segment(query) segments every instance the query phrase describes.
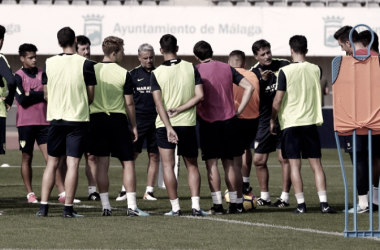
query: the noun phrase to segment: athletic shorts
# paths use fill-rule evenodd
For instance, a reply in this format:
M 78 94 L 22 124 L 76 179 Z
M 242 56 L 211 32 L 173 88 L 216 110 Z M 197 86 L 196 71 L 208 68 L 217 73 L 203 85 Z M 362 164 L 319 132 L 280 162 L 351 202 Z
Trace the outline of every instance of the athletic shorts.
M 89 144 L 90 154 L 93 155 L 102 157 L 107 157 L 111 156 L 117 158 L 121 161 L 133 161 L 134 159 L 133 142 L 131 133 L 129 129 L 127 116 L 125 114 L 117 113 L 111 113 L 109 116 L 105 113 L 90 114 L 90 123 Z
M 77 158 L 81 158 L 84 152 L 86 144 L 86 139 L 88 131 L 88 122 L 78 122 L 78 125 L 50 125 L 48 135 L 47 148 L 49 156 L 58 157 L 65 155 Z
M 235 149 L 236 151 L 235 156 L 239 156 L 243 154 L 246 148 L 249 148 L 252 142 L 255 138 L 257 133 L 258 127 L 258 119 L 235 119 L 235 128 L 236 132 L 235 139 Z
M 169 142 L 167 136 L 167 131 L 165 127 L 158 128 L 156 132 L 157 142 L 158 147 L 166 149 L 174 149 L 178 145 L 177 155 L 180 155 L 184 157 L 191 158 L 198 158 L 198 145 L 195 126 L 175 126 L 173 128 L 177 134 L 178 138 L 178 144 L 172 143 Z
M 6 148 L 6 118 L 4 117 L 0 117 L 0 155 L 3 154 L 5 154 Z
M 283 159 L 301 159 L 301 153 L 303 159 L 312 158 L 321 158 L 321 147 L 319 135 L 316 125 L 309 125 L 305 126 L 300 126 L 287 128 L 283 130 L 281 147 Z
M 33 152 L 35 143 L 36 141 L 38 145 L 46 144 L 48 140 L 49 125 L 33 125 L 31 126 L 22 126 L 18 127 L 19 141 L 20 147 L 19 147 L 22 152 Z
M 199 119 L 200 144 L 202 153 L 202 160 L 217 159 L 224 159 L 233 160 L 237 153 L 235 147 L 235 136 L 236 132 L 235 125 L 235 117 L 228 120 L 222 121 L 216 121 L 212 123 L 207 122 L 201 119 Z
M 255 140 L 254 141 L 254 148 L 255 153 L 266 154 L 276 151 L 276 149 L 281 149 L 282 133 L 282 131 L 278 122 L 276 120 L 276 127 L 277 135 L 274 135 L 270 133 L 270 124 L 265 124 L 259 123 L 258 129 Z
M 159 153 L 157 143 L 156 133 L 155 120 L 151 121 L 137 121 L 138 139 L 133 145 L 134 147 L 134 152 L 141 153 L 144 141 L 145 139 L 147 143 L 147 149 L 148 153 L 154 153 L 158 154 Z
M 359 152 L 368 151 L 368 135 L 357 135 L 356 138 L 356 151 Z M 372 154 L 375 156 L 380 157 L 380 135 L 372 135 Z M 346 153 L 353 153 L 353 136 L 351 135 L 349 136 L 343 136 L 344 140 L 344 148 Z

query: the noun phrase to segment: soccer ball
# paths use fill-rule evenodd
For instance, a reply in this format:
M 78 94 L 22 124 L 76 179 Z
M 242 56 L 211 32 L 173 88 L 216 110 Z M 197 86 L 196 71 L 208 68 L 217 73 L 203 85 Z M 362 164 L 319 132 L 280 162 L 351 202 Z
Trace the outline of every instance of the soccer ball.
M 249 193 L 248 195 L 243 195 L 243 207 L 245 211 L 249 211 L 250 210 L 256 209 L 257 205 L 257 200 L 253 193 Z
M 224 198 L 227 203 L 230 203 L 229 192 L 227 188 L 224 193 Z

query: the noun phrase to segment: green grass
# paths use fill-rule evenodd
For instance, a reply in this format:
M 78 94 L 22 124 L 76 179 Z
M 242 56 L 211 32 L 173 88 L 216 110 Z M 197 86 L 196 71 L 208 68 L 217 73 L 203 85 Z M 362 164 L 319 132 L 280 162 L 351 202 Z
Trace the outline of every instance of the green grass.
M 101 218 L 101 202 L 87 201 L 87 183 L 83 165 L 79 170 L 79 183 L 76 197 L 83 202 L 75 206 L 76 211 L 86 216 L 80 219 L 61 219 L 62 207 L 57 201 L 57 190 L 53 188 L 49 217 L 45 218 L 35 218 L 39 204 L 26 204 L 25 189 L 20 174 L 20 166 L 21 154 L 17 151 L 7 151 L 7 155 L 0 158 L 2 162 L 10 163 L 11 168 L 0 168 L 0 210 L 5 212 L 0 218 L 0 248 L 67 249 L 277 249 L 364 249 L 378 249 L 380 242 L 372 239 L 355 239 L 343 237 L 344 223 L 344 196 L 343 181 L 336 150 L 323 150 L 323 162 L 327 178 L 329 204 L 340 212 L 336 215 L 324 215 L 319 212 L 319 203 L 312 172 L 308 164 L 304 162 L 302 170 L 304 181 L 304 191 L 309 213 L 302 215 L 296 215 L 291 213 L 297 203 L 291 190 L 290 207 L 281 209 L 259 207 L 252 212 L 240 215 L 213 216 L 209 219 L 199 219 L 187 216 L 191 211 L 191 203 L 187 181 L 187 173 L 182 163 L 180 171 L 179 190 L 181 208 L 185 216 L 178 218 L 169 218 L 162 215 L 170 209 L 170 203 L 165 190 L 155 188 L 155 195 L 159 201 L 146 201 L 142 200 L 146 184 L 146 170 L 147 158 L 144 152 L 136 162 L 138 207 L 152 214 L 148 218 L 126 218 L 126 202 L 116 202 L 115 199 L 121 187 L 121 168 L 116 160 L 111 160 L 110 177 L 110 199 L 114 217 Z M 270 171 L 270 190 L 272 202 L 281 194 L 281 171 L 275 154 L 271 154 L 269 161 Z M 208 210 L 212 205 L 204 163 L 199 160 L 199 166 L 202 177 L 201 200 L 201 207 Z M 39 197 L 43 167 L 34 167 L 34 190 Z M 364 230 L 368 229 L 368 215 L 358 215 L 358 224 L 360 229 Z M 352 186 L 352 168 L 348 157 L 344 154 L 349 183 Z M 255 194 L 259 193 L 255 172 L 251 171 L 251 183 Z M 35 151 L 34 166 L 43 166 L 44 162 L 40 153 Z M 378 228 L 378 213 L 374 213 L 374 227 Z M 323 233 L 298 230 L 307 229 L 318 230 Z M 223 182 L 223 190 L 227 189 Z

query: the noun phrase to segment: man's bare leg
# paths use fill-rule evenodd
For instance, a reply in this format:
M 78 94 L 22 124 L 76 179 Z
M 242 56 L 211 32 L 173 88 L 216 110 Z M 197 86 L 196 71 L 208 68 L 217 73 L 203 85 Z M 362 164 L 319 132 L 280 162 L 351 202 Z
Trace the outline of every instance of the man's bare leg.
M 255 165 L 256 170 L 256 174 L 257 176 L 260 189 L 260 197 L 256 203 L 260 206 L 267 206 L 271 205 L 271 199 L 270 197 L 268 185 L 269 181 L 269 173 L 267 165 L 267 162 L 269 154 L 267 154 L 255 153 L 254 156 L 253 160 Z

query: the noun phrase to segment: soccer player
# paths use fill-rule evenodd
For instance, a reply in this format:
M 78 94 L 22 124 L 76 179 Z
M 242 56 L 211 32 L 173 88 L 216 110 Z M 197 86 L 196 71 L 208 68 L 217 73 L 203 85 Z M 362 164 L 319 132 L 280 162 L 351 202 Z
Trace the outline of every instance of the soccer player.
M 138 138 L 135 116 L 135 106 L 133 100 L 133 88 L 131 76 L 127 70 L 119 66 L 124 56 L 124 45 L 123 40 L 117 37 L 111 36 L 104 39 L 102 46 L 104 57 L 103 61 L 94 66 L 97 80 L 97 84 L 94 101 L 90 106 L 91 122 L 90 135 L 89 139 L 90 153 L 97 157 L 97 180 L 103 209 L 102 216 L 111 216 L 112 213 L 108 195 L 109 183 L 108 172 L 110 155 L 119 159 L 123 167 L 123 183 L 126 188 L 127 194 L 128 206 L 127 215 L 131 217 L 134 216 L 149 216 L 149 214 L 142 211 L 136 206 L 136 178 L 133 148 L 133 144 Z M 128 118 L 131 125 L 131 131 L 128 130 Z
M 0 80 L 0 96 L 0 137 L 0 154 L 5 154 L 6 144 L 6 122 L 7 112 L 10 108 L 12 106 L 16 87 L 14 76 L 10 68 L 7 60 L 4 55 L 0 53 Z M 6 28 L 0 25 L 0 51 L 4 43 L 4 36 L 6 32 Z M 9 90 L 8 96 L 7 94 L 7 85 Z
M 242 169 L 241 160 L 236 158 L 241 158 L 244 152 L 243 149 L 237 151 L 235 134 L 237 129 L 235 126 L 235 116 L 239 117 L 251 98 L 254 88 L 252 84 L 232 67 L 225 63 L 212 60 L 213 53 L 211 45 L 204 41 L 200 41 L 195 44 L 193 49 L 196 59 L 201 63 L 196 66 L 200 73 L 204 84 L 204 101 L 197 105 L 197 113 L 199 117 L 200 130 L 200 141 L 202 153 L 202 158 L 206 163 L 208 179 L 213 202 L 213 206 L 210 211 L 211 214 L 224 214 L 222 203 L 221 190 L 221 180 L 218 168 L 218 159 L 221 159 L 225 174 L 225 178 L 229 193 L 230 203 L 227 213 L 239 213 L 243 212 L 242 175 Z M 238 85 L 244 89 L 240 105 L 235 109 L 232 83 Z
M 41 205 L 39 210 L 36 215 L 44 217 L 48 215 L 48 201 L 54 182 L 59 159 L 61 156 L 66 155 L 67 172 L 65 179 L 65 189 L 66 193 L 63 217 L 68 218 L 83 217 L 74 211 L 73 206 L 73 202 L 78 180 L 78 169 L 80 160 L 84 152 L 89 119 L 89 105 L 93 101 L 96 82 L 95 74 L 93 64 L 85 58 L 76 54 L 75 40 L 76 40 L 74 31 L 69 27 L 64 27 L 58 31 L 57 36 L 60 47 L 62 47 L 63 53 L 47 59 L 45 65 L 42 75 L 44 87 L 45 98 L 48 102 L 47 113 L 47 120 L 50 121 L 50 129 L 48 135 L 48 160 L 46 168 L 43 175 L 41 193 Z
M 91 155 L 87 152 L 84 154 L 86 162 L 85 168 L 85 171 L 88 182 L 88 200 L 91 200 L 100 201 L 100 196 L 96 188 L 96 172 L 97 168 L 96 163 L 96 157 L 92 155 Z M 76 37 L 77 42 L 76 46 L 76 50 L 77 54 L 87 58 L 89 61 L 91 56 L 90 52 L 91 40 L 90 42 L 89 38 L 83 35 L 80 35 Z M 95 66 L 96 62 L 92 61 L 91 61 Z M 86 151 L 88 150 L 87 148 Z
M 257 203 L 260 206 L 264 206 L 285 207 L 289 206 L 290 172 L 289 162 L 281 157 L 281 132 L 277 135 L 272 135 L 268 129 L 270 123 L 270 119 L 272 108 L 273 99 L 276 93 L 276 83 L 278 71 L 283 67 L 290 64 L 288 60 L 272 58 L 271 47 L 270 43 L 265 40 L 259 40 L 252 44 L 252 50 L 255 58 L 258 62 L 251 70 L 256 74 L 259 80 L 260 88 L 260 92 L 259 125 L 256 137 L 254 143 L 255 150 L 253 159 L 260 189 L 260 198 L 258 198 Z M 269 173 L 267 164 L 269 153 L 276 151 L 277 148 L 278 158 L 282 168 L 282 194 L 273 205 L 271 202 L 268 185 L 269 181 Z M 251 190 L 248 182 L 243 185 L 250 188 L 247 190 Z
M 242 169 L 243 183 L 247 186 L 243 186 L 243 193 L 246 194 L 250 193 L 249 186 L 249 181 L 252 164 L 252 154 L 250 146 L 256 135 L 258 127 L 259 105 L 259 96 L 260 90 L 258 78 L 253 72 L 245 69 L 245 53 L 239 50 L 235 50 L 230 53 L 228 63 L 232 67 L 241 74 L 254 86 L 255 90 L 248 104 L 236 121 L 236 133 L 237 131 L 236 140 L 236 146 L 239 147 L 241 146 L 244 151 L 242 158 Z M 235 108 L 237 110 L 242 100 L 242 97 L 244 93 L 244 89 L 234 84 L 233 85 Z
M 303 36 L 297 35 L 290 38 L 289 42 L 292 58 L 294 63 L 280 69 L 278 76 L 278 83 L 276 95 L 273 101 L 273 107 L 270 122 L 270 130 L 272 134 L 276 134 L 276 122 L 277 114 L 283 133 L 281 145 L 283 159 L 289 159 L 291 171 L 291 179 L 298 205 L 294 213 L 307 213 L 306 209 L 301 172 L 301 157 L 309 160 L 309 163 L 314 173 L 315 182 L 320 202 L 321 213 L 337 213 L 327 204 L 326 180 L 321 161 L 321 148 L 317 126 L 322 124 L 323 120 L 321 106 L 321 98 L 320 81 L 322 74 L 320 66 L 306 62 L 307 46 L 307 39 Z
M 49 122 L 47 122 L 46 117 L 47 104 L 44 98 L 43 86 L 41 81 L 42 77 L 42 71 L 36 67 L 36 57 L 37 47 L 32 44 L 22 44 L 19 48 L 20 59 L 23 65 L 22 68 L 15 72 L 15 78 L 17 86 L 16 94 L 17 104 L 17 108 L 16 125 L 18 129 L 19 137 L 20 149 L 22 153 L 21 173 L 27 193 L 27 197 L 28 203 L 38 203 L 37 198 L 32 188 L 32 166 L 33 152 L 35 141 L 36 141 L 44 157 L 46 162 L 48 157 L 47 152 L 47 138 L 49 127 Z
M 365 213 L 369 212 L 368 197 L 368 184 L 369 180 L 368 165 L 368 135 L 356 135 L 356 153 L 357 175 L 357 181 L 358 201 L 357 213 Z M 373 138 L 373 185 L 373 206 L 374 210 L 378 210 L 378 187 L 380 171 L 380 156 L 378 152 L 380 152 L 380 135 L 374 135 Z M 371 35 L 369 31 L 364 31 L 359 34 L 355 29 L 352 34 L 352 40 L 354 43 L 357 55 L 367 55 L 368 46 L 371 39 Z M 344 26 L 335 32 L 334 37 L 338 42 L 342 49 L 348 55 L 353 56 L 353 48 L 349 40 L 349 34 L 353 27 L 349 26 Z M 348 136 L 343 136 L 345 143 L 345 152 L 350 154 L 351 163 L 353 161 L 353 140 L 352 135 Z M 378 40 L 377 34 L 374 32 L 375 38 L 370 51 L 370 56 L 378 56 Z M 354 212 L 354 207 L 349 210 L 350 214 Z
M 171 211 L 164 214 L 168 216 L 182 216 L 177 190 L 177 181 L 174 173 L 176 144 L 178 144 L 178 155 L 182 155 L 188 172 L 188 184 L 190 189 L 192 204 L 192 216 L 209 216 L 200 207 L 200 189 L 201 179 L 197 163 L 198 151 L 198 146 L 195 127 L 196 123 L 196 105 L 203 100 L 203 87 L 201 78 L 197 69 L 190 63 L 177 58 L 178 47 L 176 38 L 170 34 L 166 34 L 160 38 L 160 51 L 163 55 L 164 59 L 164 63 L 153 71 L 151 77 L 151 89 L 156 107 L 159 115 L 156 120 L 156 129 L 157 143 L 162 161 L 164 176 L 164 181 L 172 207 Z
M 146 140 L 147 144 L 148 159 L 149 157 L 147 172 L 147 185 L 145 193 L 143 197 L 144 200 L 157 200 L 153 193 L 154 191 L 154 184 L 157 176 L 159 164 L 159 153 L 156 138 L 156 134 L 155 121 L 157 117 L 157 113 L 153 97 L 151 93 L 150 80 L 151 73 L 155 68 L 154 64 L 155 54 L 154 49 L 150 44 L 144 43 L 138 49 L 138 59 L 141 65 L 130 71 L 132 78 L 134 92 L 133 96 L 136 112 L 136 119 L 138 131 L 138 138 L 134 145 L 134 159 L 136 160 L 138 156 L 142 151 L 143 142 Z M 116 200 L 119 201 L 127 199 L 126 192 L 123 185 L 122 190 Z

